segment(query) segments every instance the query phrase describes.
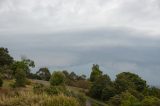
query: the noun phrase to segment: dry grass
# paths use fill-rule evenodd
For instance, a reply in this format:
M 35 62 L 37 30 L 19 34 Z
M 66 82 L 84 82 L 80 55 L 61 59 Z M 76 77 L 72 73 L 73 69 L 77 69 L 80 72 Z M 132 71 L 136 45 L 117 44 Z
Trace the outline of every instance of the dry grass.
M 72 97 L 68 97 L 63 95 L 54 96 L 50 96 L 45 94 L 39 94 L 41 95 L 34 94 L 31 92 L 21 92 L 14 96 L 10 96 L 2 95 L 0 98 L 0 106 L 79 106 L 79 104 L 77 100 L 78 99 L 76 99 Z

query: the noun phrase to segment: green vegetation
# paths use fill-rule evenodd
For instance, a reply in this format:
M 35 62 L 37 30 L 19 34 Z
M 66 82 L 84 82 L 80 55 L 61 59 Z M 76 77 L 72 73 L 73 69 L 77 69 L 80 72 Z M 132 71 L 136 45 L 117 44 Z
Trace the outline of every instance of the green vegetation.
M 65 81 L 65 76 L 62 72 L 58 71 L 56 72 L 54 72 L 51 77 L 50 79 L 50 83 L 52 86 L 63 85 Z
M 45 94 L 41 94 L 39 95 L 28 92 L 22 92 L 24 93 L 20 93 L 16 96 L 1 96 L 0 99 L 0 106 L 80 106 L 78 101 L 76 101 L 78 100 L 72 97 L 68 97 L 63 95 L 54 96 L 50 96 Z
M 114 81 L 112 81 L 109 75 L 105 74 L 100 70 L 99 65 L 93 63 L 92 71 L 88 80 L 85 75 L 77 75 L 76 73 L 72 72 L 69 73 L 67 70 L 59 71 L 55 71 L 51 74 L 47 67 L 41 68 L 35 73 L 31 73 L 31 68 L 35 67 L 34 61 L 23 57 L 20 61 L 14 60 L 10 55 L 8 49 L 4 48 L 0 48 L 0 106 L 160 106 L 160 89 L 158 88 L 149 86 L 146 81 L 136 74 L 129 72 L 125 72 L 119 73 L 116 77 Z

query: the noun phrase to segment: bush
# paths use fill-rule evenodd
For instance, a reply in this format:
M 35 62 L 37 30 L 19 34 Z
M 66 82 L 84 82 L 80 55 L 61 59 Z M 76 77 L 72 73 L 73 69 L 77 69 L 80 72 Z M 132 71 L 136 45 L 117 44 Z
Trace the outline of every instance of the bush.
M 113 97 L 109 100 L 109 106 L 141 106 L 141 104 L 137 98 L 132 95 L 127 91 L 125 93 L 124 91 L 121 95 L 117 95 Z
M 18 69 L 16 72 L 15 76 L 16 82 L 15 81 L 15 86 L 20 87 L 24 87 L 26 84 L 26 75 L 25 71 L 21 70 L 23 69 Z
M 57 71 L 53 73 L 50 79 L 50 83 L 52 86 L 63 85 L 65 81 L 65 76 L 62 72 L 58 71 Z
M 142 106 L 160 106 L 160 99 L 157 98 L 152 96 L 147 96 L 147 98 L 146 96 L 142 102 Z
M 66 92 L 66 88 L 63 86 L 52 86 L 48 88 L 44 91 L 46 91 L 48 95 L 55 95 L 64 94 Z

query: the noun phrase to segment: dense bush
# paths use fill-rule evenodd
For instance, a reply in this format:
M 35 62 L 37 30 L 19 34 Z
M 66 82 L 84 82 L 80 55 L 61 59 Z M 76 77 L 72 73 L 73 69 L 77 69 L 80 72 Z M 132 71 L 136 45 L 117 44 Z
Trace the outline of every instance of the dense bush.
M 63 85 L 65 81 L 65 76 L 62 72 L 58 71 L 54 72 L 53 71 L 51 78 L 50 79 L 50 83 L 52 86 Z
M 54 95 L 65 94 L 66 90 L 67 91 L 65 87 L 63 86 L 51 86 L 47 88 L 46 88 L 45 92 L 49 95 Z
M 23 69 L 18 69 L 16 70 L 15 79 L 16 79 L 15 86 L 20 87 L 24 87 L 26 84 L 26 75 L 25 71 L 21 70 Z
M 152 96 L 147 96 L 147 98 L 146 96 L 142 102 L 142 106 L 160 106 L 160 99 L 157 98 Z
M 94 98 L 99 99 L 101 99 L 102 95 L 102 93 L 103 89 L 104 89 L 109 86 L 111 86 L 112 83 L 109 76 L 107 75 L 101 75 L 103 76 L 99 76 L 96 80 L 91 87 L 89 91 L 89 95 Z M 105 99 L 104 97 L 103 99 Z
M 124 92 L 126 90 L 131 89 L 129 88 L 134 89 L 138 91 L 141 92 L 147 87 L 146 81 L 142 79 L 140 78 L 142 77 L 140 77 L 136 74 L 128 72 L 123 72 L 121 73 L 116 76 L 115 83 L 117 91 L 119 91 L 119 93 Z
M 113 97 L 109 100 L 109 105 L 112 106 L 141 106 L 141 105 L 138 99 L 132 95 L 127 91 L 125 93 L 124 91 L 121 95 L 117 95 Z

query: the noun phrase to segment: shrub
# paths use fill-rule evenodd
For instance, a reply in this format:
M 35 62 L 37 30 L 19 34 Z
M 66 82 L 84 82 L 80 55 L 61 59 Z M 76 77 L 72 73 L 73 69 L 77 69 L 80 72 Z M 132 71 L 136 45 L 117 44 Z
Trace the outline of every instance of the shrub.
M 152 96 L 147 96 L 147 98 L 146 96 L 142 102 L 142 106 L 160 106 L 160 99 L 157 98 Z
M 125 92 L 121 93 L 123 94 L 117 95 L 113 97 L 109 100 L 109 106 L 141 106 L 141 104 L 137 98 L 132 95 L 127 91 Z
M 18 69 L 16 72 L 15 76 L 16 82 L 15 81 L 15 86 L 20 87 L 24 87 L 26 84 L 26 75 L 25 71 L 21 70 L 23 69 Z
M 55 95 L 64 94 L 66 92 L 66 88 L 63 86 L 52 86 L 48 88 L 44 91 L 46 91 L 48 95 Z
M 50 83 L 52 86 L 63 85 L 65 81 L 65 76 L 62 72 L 58 71 L 55 72 L 54 71 L 50 79 Z

